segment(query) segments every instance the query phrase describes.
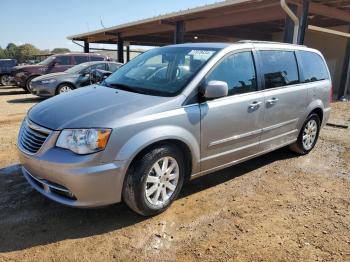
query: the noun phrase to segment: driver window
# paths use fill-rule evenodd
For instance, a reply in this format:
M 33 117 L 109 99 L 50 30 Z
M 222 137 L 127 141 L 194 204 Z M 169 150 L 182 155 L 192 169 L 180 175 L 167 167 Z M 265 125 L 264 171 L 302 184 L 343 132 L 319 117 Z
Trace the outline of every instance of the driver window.
M 57 56 L 55 60 L 55 61 L 57 64 L 58 65 L 70 65 L 70 61 L 71 57 L 69 56 Z
M 256 74 L 252 52 L 248 51 L 246 52 L 236 53 L 225 57 L 210 73 L 207 77 L 206 80 L 207 83 L 213 80 L 226 82 L 228 85 L 228 96 L 232 95 L 246 93 L 250 92 L 257 91 L 257 81 Z

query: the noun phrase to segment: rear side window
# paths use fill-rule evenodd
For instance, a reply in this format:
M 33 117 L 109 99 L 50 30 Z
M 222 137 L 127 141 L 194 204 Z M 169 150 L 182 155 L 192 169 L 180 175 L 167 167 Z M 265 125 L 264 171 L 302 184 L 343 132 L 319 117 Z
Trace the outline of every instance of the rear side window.
M 90 56 L 90 60 L 93 61 L 104 61 L 105 60 L 104 57 L 100 56 Z
M 317 54 L 312 52 L 304 51 L 299 51 L 303 76 L 303 83 L 318 81 L 322 80 L 329 79 L 329 75 L 327 69 L 327 68 L 322 58 Z
M 290 51 L 260 51 L 260 53 L 262 64 L 262 70 L 264 78 L 265 85 L 265 89 L 275 88 L 276 87 L 280 87 L 297 84 L 300 82 L 299 77 L 297 64 L 294 52 Z
M 79 64 L 83 63 L 88 62 L 88 56 L 76 56 L 74 57 L 75 61 L 75 64 Z
M 206 78 L 207 82 L 214 80 L 223 81 L 228 84 L 228 95 L 232 95 L 245 93 L 252 92 L 257 90 L 257 86 L 256 75 L 253 57 L 251 51 L 236 53 L 228 56 L 223 59 Z
M 69 56 L 57 56 L 55 60 L 56 63 L 57 61 L 58 65 L 70 65 L 71 63 L 71 57 Z
M 102 64 L 96 64 L 91 66 L 91 69 L 97 69 L 106 70 L 106 64 L 104 63 L 100 63 Z
M 121 65 L 120 64 L 108 63 L 109 71 L 113 72 L 117 70 Z

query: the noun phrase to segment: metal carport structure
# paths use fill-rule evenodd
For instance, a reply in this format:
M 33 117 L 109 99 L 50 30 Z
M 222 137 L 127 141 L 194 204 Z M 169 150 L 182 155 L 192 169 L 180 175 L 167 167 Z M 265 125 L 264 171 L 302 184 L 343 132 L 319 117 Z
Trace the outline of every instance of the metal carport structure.
M 118 44 L 118 62 L 124 62 L 124 45 L 128 54 L 130 45 L 155 46 L 186 42 L 231 42 L 243 39 L 292 42 L 295 24 L 280 5 L 283 1 L 277 0 L 231 0 L 172 13 L 138 21 L 71 36 L 67 39 L 84 42 L 84 51 L 89 53 L 89 43 Z M 288 0 L 287 3 L 292 12 L 296 14 L 300 22 L 297 27 L 299 31 L 298 43 L 303 44 L 306 29 L 321 31 L 344 37 L 347 42 L 342 69 L 343 75 L 338 91 L 339 95 L 345 93 L 349 85 L 350 59 L 350 0 L 319 0 L 315 1 L 301 0 Z M 344 32 L 333 30 L 325 32 L 325 28 L 336 26 L 347 26 L 348 30 Z M 275 38 L 277 34 L 281 34 L 280 40 Z

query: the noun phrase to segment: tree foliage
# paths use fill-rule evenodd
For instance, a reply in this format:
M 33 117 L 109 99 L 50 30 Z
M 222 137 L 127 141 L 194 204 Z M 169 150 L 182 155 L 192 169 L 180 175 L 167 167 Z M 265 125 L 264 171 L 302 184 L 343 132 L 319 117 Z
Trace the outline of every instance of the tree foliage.
M 51 52 L 51 53 L 55 54 L 66 53 L 71 51 L 67 48 L 54 48 Z
M 47 54 L 51 51 L 47 50 L 41 50 L 37 48 L 33 45 L 28 43 L 21 45 L 17 45 L 13 43 L 9 43 L 5 49 L 4 47 L 4 49 L 0 47 L 0 59 L 8 58 L 11 59 L 16 59 L 18 63 L 23 63 L 36 58 L 37 55 Z M 57 53 L 70 52 L 70 50 L 66 48 L 54 48 L 51 52 L 57 54 Z

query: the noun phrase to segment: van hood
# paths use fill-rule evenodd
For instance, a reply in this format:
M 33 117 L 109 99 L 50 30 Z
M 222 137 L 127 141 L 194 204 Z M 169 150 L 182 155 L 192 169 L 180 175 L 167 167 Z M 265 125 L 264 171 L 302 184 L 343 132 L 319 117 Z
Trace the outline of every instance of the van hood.
M 12 69 L 15 71 L 26 71 L 31 72 L 37 70 L 37 69 L 45 67 L 44 65 L 24 65 L 20 66 L 16 66 Z
M 97 85 L 92 85 L 50 98 L 32 107 L 28 114 L 29 119 L 35 123 L 44 127 L 55 130 L 60 130 L 66 128 L 90 128 L 94 127 L 109 128 L 115 128 L 118 122 L 131 116 L 148 114 L 167 102 L 171 102 L 175 98 L 171 97 L 162 97 L 139 94 L 111 88 Z M 164 110 L 164 106 L 160 107 Z

